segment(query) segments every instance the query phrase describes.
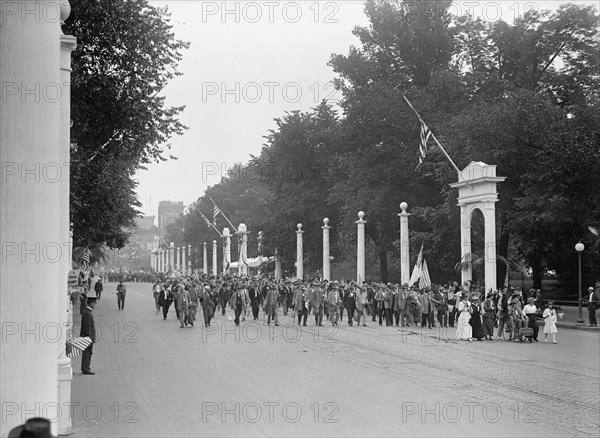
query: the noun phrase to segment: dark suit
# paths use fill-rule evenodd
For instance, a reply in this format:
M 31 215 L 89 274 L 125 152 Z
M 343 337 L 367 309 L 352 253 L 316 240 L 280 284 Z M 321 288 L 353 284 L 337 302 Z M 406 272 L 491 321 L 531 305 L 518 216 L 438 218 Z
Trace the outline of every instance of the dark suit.
M 251 305 L 253 317 L 254 320 L 258 320 L 261 299 L 259 293 L 255 287 L 250 287 L 248 290 Z
M 167 288 L 165 288 L 160 292 L 159 297 L 159 304 L 162 308 L 164 320 L 165 318 L 166 320 L 169 309 L 169 308 L 173 301 L 173 298 L 170 292 Z
M 92 343 L 82 352 L 81 370 L 83 373 L 87 373 L 91 372 L 90 366 L 91 364 L 91 359 L 93 352 L 93 344 L 96 340 L 96 335 L 95 324 L 93 314 L 91 309 L 86 306 L 82 314 L 81 319 L 81 324 L 80 337 L 90 337 Z

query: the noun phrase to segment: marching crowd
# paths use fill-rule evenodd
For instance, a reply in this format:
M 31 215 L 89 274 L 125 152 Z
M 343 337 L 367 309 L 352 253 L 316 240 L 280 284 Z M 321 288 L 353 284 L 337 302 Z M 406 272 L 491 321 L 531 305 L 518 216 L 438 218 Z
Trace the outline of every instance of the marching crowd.
M 550 338 L 556 344 L 556 322 L 560 315 L 552 302 L 544 303 L 541 290 L 531 289 L 527 295 L 520 289 L 491 291 L 484 295 L 467 283 L 461 286 L 455 283 L 420 289 L 414 286 L 378 283 L 365 283 L 359 286 L 356 282 L 283 280 L 275 281 L 264 277 L 204 276 L 158 279 L 153 286 L 156 311 L 166 319 L 170 308 L 173 304 L 181 327 L 193 326 L 201 308 L 205 326 L 209 326 L 216 311 L 228 316 L 228 306 L 234 313 L 236 326 L 248 318 L 258 321 L 261 308 L 268 324 L 279 325 L 278 315 L 281 310 L 284 316 L 291 312 L 298 325 L 306 326 L 310 316 L 316 326 L 322 326 L 325 319 L 336 327 L 346 319 L 348 326 L 365 326 L 370 323 L 388 326 L 430 329 L 437 327 L 456 327 L 456 339 L 472 341 L 497 339 L 538 341 L 538 318 L 544 320 L 544 343 Z

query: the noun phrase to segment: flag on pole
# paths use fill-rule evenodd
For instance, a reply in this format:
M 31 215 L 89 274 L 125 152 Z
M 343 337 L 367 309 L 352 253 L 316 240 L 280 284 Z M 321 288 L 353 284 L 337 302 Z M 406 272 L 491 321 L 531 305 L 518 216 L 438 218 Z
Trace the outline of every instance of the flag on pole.
M 80 337 L 73 340 L 66 341 L 66 356 L 70 358 L 75 357 L 79 357 L 82 353 L 88 346 L 92 344 L 92 341 L 90 337 Z
M 213 218 L 213 224 L 216 228 L 217 223 L 216 222 L 218 216 L 221 211 L 217 205 L 215 204 L 214 203 Z
M 413 269 L 410 280 L 409 281 L 409 287 L 410 287 L 416 283 L 422 275 L 421 270 L 422 263 L 423 257 L 423 243 L 419 253 L 417 261 Z
M 87 249 L 84 249 L 83 253 L 82 254 L 82 268 L 83 270 L 87 270 L 90 266 L 90 256 Z
M 216 204 L 213 199 L 209 196 L 209 198 L 213 204 L 214 206 L 214 219 L 216 222 L 216 216 L 219 214 L 221 214 L 226 220 L 234 230 L 238 230 L 237 229 L 227 217 L 224 213 Z
M 421 140 L 419 148 L 419 164 L 422 164 L 426 156 L 427 152 L 427 142 L 431 136 L 431 132 L 425 123 L 421 118 L 420 121 L 420 140 Z
M 420 289 L 424 289 L 431 286 L 431 282 L 426 261 L 423 258 L 423 260 L 421 268 L 421 276 L 419 279 L 419 285 Z

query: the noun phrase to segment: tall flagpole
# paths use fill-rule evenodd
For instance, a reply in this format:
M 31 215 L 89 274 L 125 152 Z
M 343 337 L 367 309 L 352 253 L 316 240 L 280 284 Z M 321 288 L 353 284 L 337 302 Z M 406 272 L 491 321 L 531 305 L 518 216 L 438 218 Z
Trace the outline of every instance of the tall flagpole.
M 451 164 L 455 169 L 459 175 L 462 180 L 466 182 L 463 177 L 461 172 L 442 146 L 437 139 L 434 134 L 430 129 L 429 131 L 431 136 L 435 142 L 442 151 Z M 409 101 L 403 93 L 403 98 L 416 115 L 421 123 L 427 126 L 419 114 Z

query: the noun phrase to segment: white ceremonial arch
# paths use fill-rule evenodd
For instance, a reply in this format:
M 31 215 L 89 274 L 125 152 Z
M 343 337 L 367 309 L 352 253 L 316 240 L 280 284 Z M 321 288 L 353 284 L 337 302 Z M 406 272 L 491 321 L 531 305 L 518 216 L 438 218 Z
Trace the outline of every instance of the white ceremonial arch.
M 471 253 L 471 224 L 474 211 L 478 209 L 483 213 L 485 226 L 484 241 L 484 259 L 485 289 L 486 293 L 491 289 L 496 291 L 496 238 L 495 205 L 498 199 L 496 184 L 505 180 L 507 177 L 496 177 L 496 165 L 488 165 L 482 162 L 472 162 L 460 172 L 460 181 L 449 185 L 458 189 L 458 203 L 461 213 L 461 260 L 466 254 Z M 461 279 L 463 283 L 467 280 L 472 280 L 472 270 L 469 266 L 461 271 Z

